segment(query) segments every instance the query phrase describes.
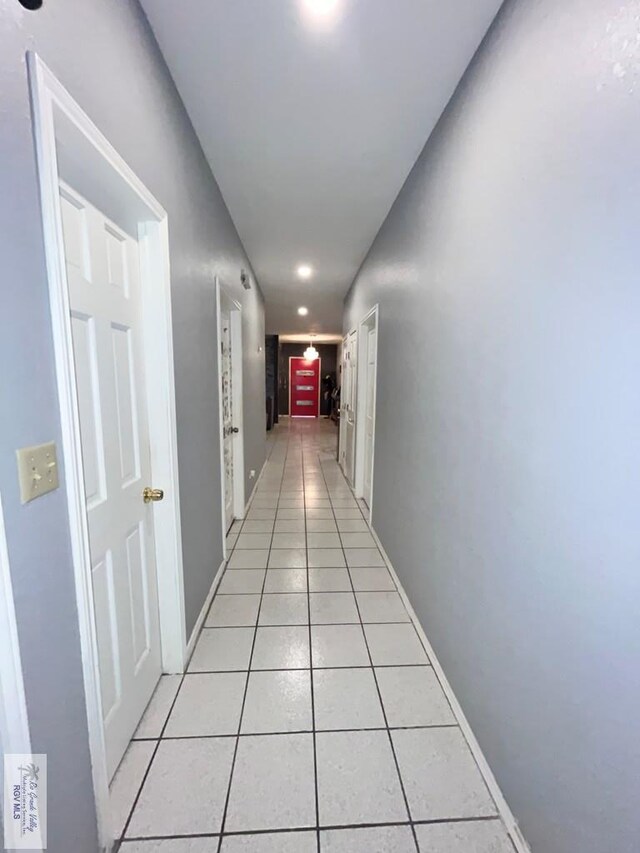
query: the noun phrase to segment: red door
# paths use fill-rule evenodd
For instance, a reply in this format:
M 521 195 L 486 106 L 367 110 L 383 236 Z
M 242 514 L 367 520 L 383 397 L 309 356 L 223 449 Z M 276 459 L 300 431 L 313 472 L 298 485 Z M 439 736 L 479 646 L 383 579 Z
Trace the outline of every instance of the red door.
M 318 417 L 319 413 L 320 379 L 320 359 L 309 361 L 301 357 L 290 357 L 290 417 Z

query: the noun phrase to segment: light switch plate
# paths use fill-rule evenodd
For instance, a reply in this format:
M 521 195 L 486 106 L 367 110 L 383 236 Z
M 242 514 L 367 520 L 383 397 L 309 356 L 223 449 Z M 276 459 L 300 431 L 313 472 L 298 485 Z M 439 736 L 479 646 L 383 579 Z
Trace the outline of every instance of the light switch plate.
M 23 504 L 32 500 L 57 488 L 59 484 L 55 443 L 51 442 L 44 444 L 20 449 L 16 451 L 18 466 L 21 500 Z

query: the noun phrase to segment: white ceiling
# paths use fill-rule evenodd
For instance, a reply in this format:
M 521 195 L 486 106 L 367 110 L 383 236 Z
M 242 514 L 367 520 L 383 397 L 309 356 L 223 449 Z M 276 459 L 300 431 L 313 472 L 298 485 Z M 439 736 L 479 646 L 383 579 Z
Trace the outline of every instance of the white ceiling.
M 334 14 L 319 18 L 308 11 L 311 0 L 141 0 L 267 299 L 267 332 L 338 332 L 341 327 L 342 301 L 383 220 L 498 9 L 502 0 L 337 0 Z M 294 273 L 299 263 L 311 264 L 315 275 L 306 283 Z M 296 315 L 299 304 L 309 308 L 307 318 Z

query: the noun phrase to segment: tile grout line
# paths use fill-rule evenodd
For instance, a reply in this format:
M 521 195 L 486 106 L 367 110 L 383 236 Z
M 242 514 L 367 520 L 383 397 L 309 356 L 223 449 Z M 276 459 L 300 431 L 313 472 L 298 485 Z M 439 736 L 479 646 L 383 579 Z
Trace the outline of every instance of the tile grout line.
M 409 613 L 409 621 L 415 632 L 420 645 L 424 652 L 429 665 L 434 673 L 437 682 L 440 689 L 443 694 L 448 707 L 457 723 L 444 726 L 436 726 L 420 727 L 423 728 L 458 728 L 463 738 L 466 745 L 470 749 L 470 747 L 464 732 L 455 713 L 452 708 L 437 671 L 431 662 L 428 652 L 423 643 L 419 632 L 417 629 L 413 619 Z M 501 816 L 494 799 L 486 784 L 484 777 L 473 752 L 473 750 L 470 750 L 472 759 L 482 778 L 490 798 L 493 804 L 496 808 L 496 815 L 490 817 L 486 816 L 471 818 L 464 818 L 458 820 L 477 820 L 498 819 L 507 832 L 507 836 L 515 852 L 516 846 L 511 834 L 506 828 L 504 821 Z M 381 555 L 386 569 L 389 570 L 386 557 L 380 550 L 377 543 L 375 541 L 376 537 L 374 536 L 369 514 L 369 519 L 365 518 L 363 513 L 361 512 L 369 531 L 374 537 L 375 547 Z M 397 727 L 392 729 L 387 727 L 394 757 L 396 761 L 396 766 L 398 766 L 395 750 L 391 736 L 391 732 L 394 731 L 401 730 Z M 376 667 L 373 666 L 374 677 L 382 705 L 382 697 L 379 689 L 376 671 Z M 358 504 L 358 508 L 361 509 L 352 487 L 349 484 L 345 477 L 345 481 L 354 498 Z M 366 632 L 364 632 L 364 624 L 375 624 L 373 623 L 363 623 L 363 631 L 365 634 L 365 640 L 368 652 L 369 652 L 369 648 L 368 641 L 366 637 Z M 392 579 L 397 593 L 399 594 L 398 587 L 392 575 Z M 425 823 L 427 821 L 412 821 L 413 824 Z M 386 711 L 383 704 L 383 711 L 386 720 Z M 401 774 L 399 774 L 401 779 L 401 784 L 403 784 Z M 349 576 L 351 580 L 351 573 L 349 569 Z M 403 665 L 407 667 L 412 665 Z M 346 553 L 345 555 L 345 563 L 346 561 Z M 441 823 L 445 821 L 437 821 Z M 418 843 L 416 837 L 416 845 Z
M 240 733 L 227 733 L 184 735 L 171 735 L 162 737 L 162 741 L 195 740 L 205 740 L 225 738 L 246 738 L 260 736 L 276 737 L 294 734 L 313 734 L 314 728 L 277 731 L 251 731 Z M 315 729 L 319 733 L 334 733 L 387 731 L 387 727 L 383 725 L 375 725 L 375 726 L 328 728 Z M 453 728 L 459 728 L 456 722 L 446 724 L 436 724 L 409 726 L 390 726 L 389 731 L 408 731 Z M 154 742 L 159 739 L 151 738 L 139 738 L 134 742 L 139 743 Z M 283 672 L 300 671 L 304 672 L 308 670 L 278 670 Z M 253 670 L 253 672 L 270 672 L 273 670 Z M 359 669 L 372 669 L 368 665 Z M 345 670 L 353 667 L 344 667 Z
M 349 569 L 346 552 L 342 541 L 342 537 L 339 536 L 342 550 L 356 608 L 360 621 L 360 625 L 371 666 L 371 670 L 384 720 L 388 741 L 390 746 L 397 775 L 401 790 L 407 816 L 410 822 L 411 830 L 415 846 L 417 853 L 420 853 L 420 849 L 416 830 L 413 824 L 411 812 L 394 745 L 390 730 L 386 711 L 378 682 L 368 641 L 362 620 L 360 609 Z M 337 527 L 337 519 L 335 516 L 335 509 L 331 500 L 331 507 Z
M 245 669 L 216 669 L 212 670 L 194 670 L 185 674 L 185 676 L 208 674 L 242 673 L 248 671 Z M 317 666 L 313 668 L 317 670 L 338 669 L 365 669 L 370 668 L 370 664 L 355 664 L 341 665 L 336 664 L 329 666 Z M 421 664 L 386 664 L 376 665 L 376 669 L 393 668 L 414 668 L 418 667 L 427 668 L 433 668 L 431 664 L 427 663 Z M 287 671 L 304 671 L 311 668 L 308 666 L 298 666 L 296 667 L 264 667 L 253 671 L 261 671 L 278 672 Z M 331 623 L 323 625 L 311 626 L 328 628 L 341 623 Z M 360 623 L 347 623 L 349 627 L 359 627 Z M 296 627 L 306 627 L 306 625 L 300 626 L 290 625 L 286 625 L 285 628 Z M 237 626 L 251 629 L 253 626 Z M 366 623 L 369 624 L 390 624 L 388 623 Z M 263 627 L 278 627 L 276 626 L 260 626 Z M 220 630 L 226 630 L 226 628 L 221 628 Z M 142 738 L 133 738 L 139 740 Z
M 500 815 L 475 817 L 454 817 L 429 819 L 379 822 L 364 822 L 348 824 L 328 824 L 319 826 L 321 831 L 332 831 L 353 830 L 373 828 L 411 827 L 412 823 L 417 827 L 446 824 L 482 823 L 501 822 Z M 293 826 L 291 827 L 276 827 L 264 829 L 236 830 L 225 833 L 224 838 L 261 836 L 259 835 L 282 835 L 308 833 L 316 832 L 313 826 Z M 126 839 L 127 843 L 133 842 L 163 841 L 167 840 L 220 839 L 220 833 L 194 833 L 192 834 L 180 834 L 145 836 L 137 836 Z
M 291 622 L 287 623 L 263 623 L 260 627 L 306 627 L 309 623 L 307 622 Z M 368 625 L 411 625 L 410 621 L 368 621 L 361 624 Z M 358 625 L 361 622 L 333 622 L 315 623 L 311 623 L 315 627 Z M 224 626 L 203 626 L 203 630 L 222 630 L 235 628 L 252 627 L 251 625 L 226 625 Z M 285 591 L 285 592 L 264 593 L 264 597 L 279 595 L 286 596 L 304 596 L 306 593 Z M 330 591 L 314 592 L 313 595 L 340 595 L 349 592 L 353 590 L 343 590 L 341 591 Z M 252 593 L 252 595 L 259 595 L 259 593 Z
M 240 740 L 240 736 L 250 678 L 251 672 L 251 666 L 255 649 L 260 616 L 267 577 L 268 566 L 275 527 L 274 521 L 267 558 L 267 567 L 264 574 L 260 599 L 250 654 L 247 666 L 245 685 L 238 723 L 238 728 L 229 776 L 224 806 L 220 824 L 219 839 L 217 851 L 221 853 L 231 791 L 237 756 Z M 270 452 L 267 462 L 272 458 Z M 277 504 L 276 506 L 276 517 L 277 515 Z
M 163 735 L 183 684 L 186 672 L 182 672 L 179 684 L 161 728 L 159 736 L 156 740 L 156 744 L 142 778 L 135 797 L 133 801 L 119 839 L 116 842 L 114 853 L 117 853 L 125 839 L 126 835 L 128 829 L 142 792 L 163 739 Z M 132 740 L 129 746 L 135 741 Z
M 120 836 L 115 841 L 114 849 L 113 853 L 117 853 L 125 839 L 125 836 L 147 779 L 161 743 L 164 738 L 165 731 L 188 672 L 189 665 L 201 636 L 205 626 L 203 622 L 198 635 L 198 638 L 189 657 L 185 663 L 184 671 L 181 674 L 180 682 L 166 715 L 154 748 L 132 804 Z M 229 562 L 237 541 L 244 525 L 245 518 L 243 520 L 240 529 L 232 547 L 229 549 L 223 576 L 227 571 Z M 140 741 L 144 743 L 148 739 L 136 739 L 135 736 L 131 740 L 129 746 L 134 742 Z M 218 589 L 211 600 L 210 610 L 217 595 Z M 269 459 L 273 450 L 273 446 L 266 459 L 265 464 Z M 150 701 L 151 702 L 153 698 L 153 693 Z M 223 541 L 223 548 L 225 544 Z
M 366 646 L 369 665 L 339 667 L 313 667 L 310 580 L 308 526 L 309 499 L 307 493 L 304 435 L 300 435 L 300 459 L 296 467 L 300 466 L 302 475 L 302 496 L 305 542 L 309 652 L 309 666 L 296 668 L 270 668 L 262 670 L 251 670 L 259 627 L 279 627 L 274 625 L 260 626 L 259 622 L 261 610 L 266 596 L 275 594 L 288 595 L 301 594 L 293 592 L 267 593 L 265 589 L 283 491 L 292 492 L 283 488 L 286 479 L 291 476 L 292 463 L 288 462 L 291 444 L 294 440 L 288 427 L 283 462 L 277 461 L 278 468 L 282 464 L 278 496 L 271 525 L 271 532 L 266 565 L 257 613 L 254 625 L 226 626 L 211 626 L 217 628 L 254 628 L 253 638 L 247 670 L 204 670 L 197 673 L 184 672 L 165 718 L 158 738 L 133 738 L 132 741 L 156 743 L 121 834 L 116 841 L 114 853 L 126 842 L 158 839 L 203 838 L 217 839 L 216 850 L 221 853 L 225 837 L 308 832 L 315 832 L 317 849 L 320 853 L 320 832 L 328 830 L 342 830 L 391 826 L 407 826 L 411 829 L 415 844 L 419 848 L 415 826 L 423 825 L 481 821 L 497 821 L 504 825 L 500 814 L 458 818 L 445 818 L 416 820 L 412 819 L 404 784 L 392 737 L 393 731 L 439 728 L 460 728 L 459 722 L 441 725 L 405 726 L 390 727 L 365 629 L 366 624 L 411 624 L 415 631 L 415 625 L 410 615 L 407 622 L 363 622 L 357 592 L 390 592 L 394 590 L 356 590 L 346 554 L 346 550 L 333 503 L 332 491 L 328 487 L 327 474 L 321 460 L 321 452 L 316 445 L 311 451 L 317 454 L 320 476 L 316 475 L 316 468 L 309 469 L 309 475 L 313 472 L 314 484 L 319 485 L 321 476 L 324 483 L 333 522 L 337 531 L 351 592 L 354 598 L 359 621 L 343 623 L 324 623 L 324 627 L 339 624 L 360 626 Z M 364 728 L 326 729 L 322 733 L 379 731 L 387 733 L 408 817 L 406 821 L 397 821 L 344 824 L 322 826 L 320 822 L 319 803 L 317 749 L 316 737 L 318 733 L 315 716 L 314 669 L 351 669 L 371 669 L 373 676 L 384 721 L 384 727 Z M 163 740 L 211 739 L 212 738 L 235 738 L 235 743 L 222 820 L 219 833 L 198 833 L 191 835 L 168 835 L 125 838 L 152 766 Z M 284 827 L 269 829 L 237 830 L 225 831 L 229 803 L 237 756 L 241 739 L 251 736 L 279 736 L 293 734 L 313 734 L 316 826 Z M 167 738 L 165 732 L 187 675 L 200 674 L 208 672 L 245 672 L 246 679 L 237 733 L 226 735 L 198 735 Z M 312 729 L 293 732 L 241 732 L 251 672 L 284 671 L 309 671 L 311 695 Z M 256 550 L 236 547 L 247 520 L 248 511 L 243 519 L 232 546 L 228 550 L 229 555 L 224 574 L 229 570 L 229 562 L 235 550 L 247 551 Z M 389 667 L 414 667 L 434 669 L 427 656 L 427 662 L 420 664 L 395 664 L 381 665 L 381 669 Z M 273 454 L 280 460 L 278 441 L 285 438 L 279 436 L 273 440 L 266 462 L 270 462 Z M 325 460 L 334 464 L 347 489 L 353 492 L 334 459 Z M 364 517 L 360 505 L 356 500 L 356 509 L 370 531 L 370 526 Z M 213 597 L 229 595 L 255 595 L 258 593 L 219 593 Z M 211 630 L 202 625 L 198 637 L 198 643 L 206 630 Z M 334 492 L 342 491 L 342 487 L 332 480 Z M 335 594 L 342 591 L 322 590 L 319 592 Z M 381 550 L 375 542 L 373 546 L 362 546 Z M 388 569 L 385 557 L 382 553 L 383 564 Z M 337 499 L 341 502 L 344 500 L 341 494 Z M 293 627 L 289 623 L 281 627 Z M 513 845 L 512 837 L 507 833 L 509 839 Z M 294 496 L 289 493 L 285 500 Z M 394 589 L 398 591 L 394 580 Z M 421 646 L 422 642 L 418 633 Z
M 318 778 L 317 743 L 315 709 L 315 697 L 313 667 L 311 612 L 309 565 L 308 532 L 307 523 L 307 504 L 305 470 L 304 445 L 301 437 L 301 456 L 304 510 L 305 544 L 305 556 L 307 583 L 308 634 L 309 650 L 309 676 L 310 680 L 313 739 L 314 783 L 316 823 L 316 843 L 317 853 L 320 853 L 320 824 Z

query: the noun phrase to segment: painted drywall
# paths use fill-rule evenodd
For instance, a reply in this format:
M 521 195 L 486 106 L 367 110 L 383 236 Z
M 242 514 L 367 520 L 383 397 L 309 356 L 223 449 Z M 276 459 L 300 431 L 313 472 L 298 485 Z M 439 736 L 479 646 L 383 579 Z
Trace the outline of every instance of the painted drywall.
M 95 819 L 87 739 L 75 597 L 64 488 L 24 506 L 20 506 L 14 452 L 17 447 L 60 439 L 44 254 L 25 57 L 26 49 L 35 49 L 166 209 L 169 216 L 179 452 L 187 623 L 193 626 L 222 557 L 219 467 L 214 277 L 217 273 L 235 298 L 242 300 L 245 350 L 245 467 L 260 470 L 264 459 L 264 313 L 261 293 L 255 279 L 247 292 L 240 287 L 240 268 L 252 272 L 229 215 L 140 8 L 133 0 L 58 0 L 44 3 L 42 11 L 27 12 L 14 0 L 0 0 L 0 159 L 1 166 L 0 221 L 2 272 L 0 291 L 0 474 L 33 748 L 49 756 L 49 850 L 53 853 L 93 853 L 97 848 Z
M 402 580 L 509 803 L 535 853 L 633 853 L 640 835 L 640 740 L 636 731 L 640 710 L 640 531 L 640 286 L 640 173 L 636 143 L 640 136 L 640 3 L 617 0 L 517 0 L 507 3 L 405 185 L 347 297 L 344 330 L 354 326 L 374 303 L 380 303 L 374 525 Z

